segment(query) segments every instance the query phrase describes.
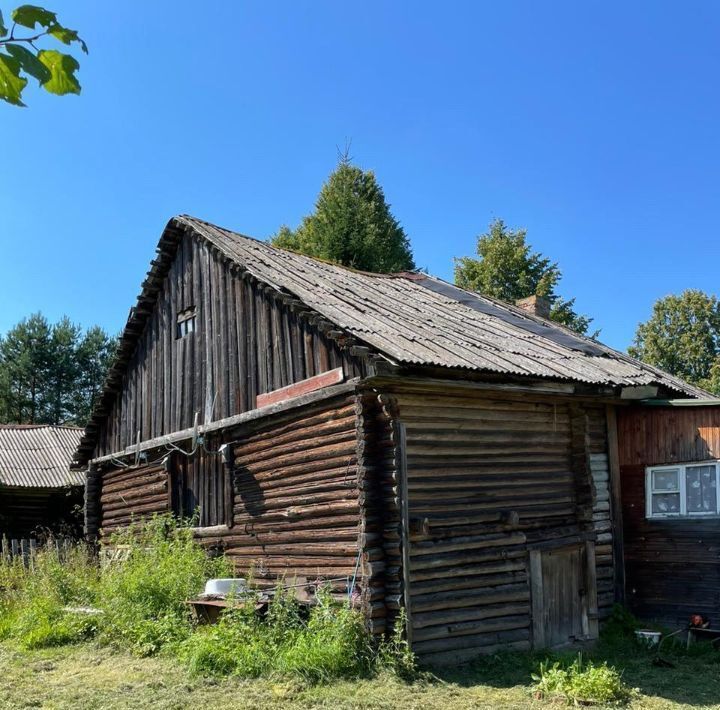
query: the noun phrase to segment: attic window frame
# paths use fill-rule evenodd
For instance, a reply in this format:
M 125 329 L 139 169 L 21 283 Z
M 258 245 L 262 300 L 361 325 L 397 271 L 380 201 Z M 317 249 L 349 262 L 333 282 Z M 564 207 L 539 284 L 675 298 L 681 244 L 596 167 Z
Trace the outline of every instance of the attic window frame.
M 654 520 L 681 519 L 698 519 L 720 517 L 720 460 L 714 459 L 713 460 L 692 462 L 681 464 L 672 464 L 647 467 L 645 484 L 646 498 L 646 518 Z M 715 469 L 715 510 L 703 512 L 687 510 L 687 472 L 689 468 L 713 466 Z M 665 513 L 653 511 L 653 496 L 665 493 L 678 494 L 680 499 L 679 511 Z M 677 471 L 678 480 L 676 489 L 671 490 L 653 489 L 653 472 L 672 472 Z
M 182 311 L 178 312 L 176 322 L 176 340 L 179 340 L 195 332 L 196 326 L 197 308 L 193 306 Z

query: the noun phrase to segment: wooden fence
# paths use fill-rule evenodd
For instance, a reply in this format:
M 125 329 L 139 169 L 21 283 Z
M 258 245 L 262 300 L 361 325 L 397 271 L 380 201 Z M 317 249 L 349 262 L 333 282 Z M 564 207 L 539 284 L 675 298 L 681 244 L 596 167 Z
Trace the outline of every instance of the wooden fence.
M 55 549 L 59 558 L 62 559 L 66 557 L 69 550 L 78 544 L 77 540 L 70 538 L 56 538 L 50 539 L 44 542 L 40 542 L 34 539 L 10 539 L 4 536 L 0 540 L 0 560 L 7 561 L 17 558 L 24 560 L 25 564 L 31 566 L 36 555 L 40 550 Z

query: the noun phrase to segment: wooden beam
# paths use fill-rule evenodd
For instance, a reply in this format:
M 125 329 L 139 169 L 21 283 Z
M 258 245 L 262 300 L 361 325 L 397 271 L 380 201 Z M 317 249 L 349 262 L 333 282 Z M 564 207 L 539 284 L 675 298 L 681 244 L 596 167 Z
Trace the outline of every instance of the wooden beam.
M 256 400 L 256 408 L 264 407 L 312 392 L 329 386 L 338 384 L 344 382 L 344 371 L 342 366 L 333 370 L 327 371 L 284 387 L 272 391 L 267 393 L 257 395 Z
M 274 415 L 323 401 L 332 397 L 354 392 L 361 378 L 354 378 L 344 383 L 329 387 L 283 401 L 219 420 L 205 425 L 201 425 L 196 429 L 190 428 L 175 432 L 171 434 L 140 442 L 139 447 L 134 445 L 123 450 L 93 459 L 90 464 L 100 464 L 130 456 L 134 457 L 137 451 L 146 451 L 163 447 L 167 444 L 192 439 L 195 434 L 201 435 L 238 426 Z

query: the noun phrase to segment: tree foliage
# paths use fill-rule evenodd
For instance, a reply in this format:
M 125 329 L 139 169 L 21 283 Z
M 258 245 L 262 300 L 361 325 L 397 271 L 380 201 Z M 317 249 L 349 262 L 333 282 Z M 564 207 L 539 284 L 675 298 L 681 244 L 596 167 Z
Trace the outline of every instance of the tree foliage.
M 50 37 L 65 45 L 77 44 L 87 55 L 87 46 L 76 31 L 65 27 L 59 23 L 56 14 L 42 7 L 31 5 L 22 5 L 11 12 L 12 25 L 8 28 L 0 10 L 0 99 L 17 106 L 25 106 L 22 96 L 30 77 L 36 79 L 41 87 L 53 94 L 62 95 L 70 93 L 80 94 L 81 87 L 74 73 L 79 69 L 79 63 L 72 55 L 53 49 L 38 48 L 38 43 Z
M 477 237 L 477 257 L 461 257 L 455 259 L 455 283 L 459 286 L 512 304 L 519 299 L 534 295 L 547 298 L 551 306 L 550 318 L 581 334 L 587 334 L 592 318 L 577 313 L 574 308 L 575 299 L 565 299 L 557 294 L 556 289 L 561 278 L 561 272 L 557 264 L 538 252 L 534 252 L 526 239 L 526 229 L 511 230 L 502 220 L 498 219 L 490 224 L 488 232 Z M 591 337 L 597 337 L 599 331 L 595 331 Z
M 720 303 L 716 297 L 694 289 L 689 289 L 678 295 L 670 295 L 656 301 L 650 319 L 638 326 L 633 344 L 628 350 L 631 355 L 673 374 L 691 383 L 720 394 Z
M 8 331 L 4 337 L 0 337 L 0 423 L 16 423 L 83 424 L 88 420 L 96 397 L 99 392 L 115 349 L 115 340 L 97 325 L 84 332 L 66 317 L 52 325 L 39 312 L 23 320 Z
M 284 225 L 271 240 L 273 245 L 364 271 L 386 273 L 411 270 L 415 268 L 409 241 L 402 227 L 391 213 L 383 192 L 373 172 L 363 170 L 353 164 L 345 154 L 322 188 L 316 203 L 315 213 L 305 217 L 295 231 Z

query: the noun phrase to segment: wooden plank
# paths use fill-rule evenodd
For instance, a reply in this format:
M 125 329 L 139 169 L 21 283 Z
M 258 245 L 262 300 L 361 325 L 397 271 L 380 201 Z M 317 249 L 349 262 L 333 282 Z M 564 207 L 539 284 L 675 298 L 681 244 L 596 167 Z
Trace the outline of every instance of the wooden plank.
M 542 649 L 546 647 L 545 628 L 545 609 L 543 595 L 543 585 L 542 552 L 539 550 L 530 550 L 529 555 L 531 599 L 532 609 L 533 649 Z
M 345 375 L 342 367 L 328 371 L 270 392 L 256 396 L 256 407 L 259 408 L 271 405 L 327 387 L 344 382 Z
M 613 527 L 613 551 L 615 582 L 615 599 L 617 603 L 625 604 L 625 579 L 624 540 L 622 508 L 621 474 L 620 470 L 617 419 L 615 406 L 607 405 L 606 410 L 609 478 L 610 486 L 611 504 L 610 508 Z
M 404 424 L 395 421 L 394 428 L 396 433 L 399 488 L 401 519 L 401 539 L 403 595 L 404 605 L 407 618 L 406 637 L 408 643 L 412 649 L 413 620 L 410 571 L 411 567 L 410 542 L 409 502 L 408 483 L 408 471 L 405 457 L 406 443 L 406 433 Z
M 597 572 L 595 552 L 595 543 L 589 540 L 585 542 L 584 550 L 586 565 L 586 592 L 585 599 L 587 611 L 586 615 L 588 620 L 588 624 L 587 635 L 589 639 L 597 639 L 599 634 L 598 607 L 597 582 Z

